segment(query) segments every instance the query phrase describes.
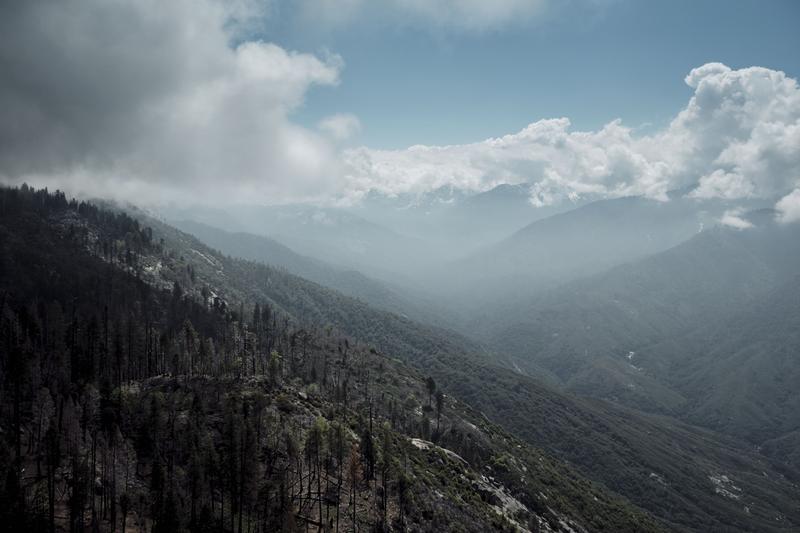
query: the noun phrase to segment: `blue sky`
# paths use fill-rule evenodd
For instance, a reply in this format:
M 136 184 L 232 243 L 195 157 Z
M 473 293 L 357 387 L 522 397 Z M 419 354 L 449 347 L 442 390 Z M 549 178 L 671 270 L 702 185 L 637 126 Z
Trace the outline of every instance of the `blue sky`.
M 508 22 L 486 30 L 471 30 L 443 25 L 383 20 L 371 14 L 355 15 L 347 22 L 326 26 L 318 21 L 307 23 L 281 12 L 270 20 L 263 37 L 290 49 L 320 53 L 323 49 L 341 55 L 345 64 L 338 87 L 314 87 L 307 95 L 305 106 L 296 112 L 294 119 L 309 126 L 332 112 L 349 112 L 359 117 L 363 128 L 357 141 L 374 148 L 401 148 L 413 144 L 445 144 L 469 142 L 511 133 L 540 118 L 569 117 L 575 129 L 595 129 L 619 116 L 627 126 L 649 129 L 663 126 L 685 103 L 692 92 L 682 81 L 692 68 L 717 60 L 735 69 L 755 65 L 783 71 L 795 79 L 800 72 L 800 1 L 589 1 L 577 0 L 544 7 L 544 11 L 520 23 Z
M 503 184 L 527 184 L 535 206 L 575 199 L 640 195 L 665 199 L 667 191 L 682 189 L 699 198 L 763 199 L 800 218 L 800 1 L 706 0 L 169 0 L 61 0 L 57 2 L 0 2 L 0 182 L 61 188 L 72 193 L 153 202 L 355 204 L 371 194 L 420 195 L 446 187 L 478 192 Z

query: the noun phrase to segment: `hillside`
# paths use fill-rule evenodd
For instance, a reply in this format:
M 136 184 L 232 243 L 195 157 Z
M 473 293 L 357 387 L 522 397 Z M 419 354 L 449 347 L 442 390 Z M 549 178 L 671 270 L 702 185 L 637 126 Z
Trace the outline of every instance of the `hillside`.
M 370 194 L 359 203 L 347 209 L 353 213 L 404 234 L 424 240 L 434 245 L 437 251 L 452 259 L 464 256 L 503 239 L 534 221 L 571 208 L 573 204 L 539 207 L 534 207 L 530 201 L 530 184 L 502 184 L 482 192 L 476 192 L 447 187 L 421 194 L 403 194 L 390 197 L 376 193 Z
M 690 334 L 646 348 L 641 353 L 641 365 L 658 369 L 672 388 L 680 391 L 690 401 L 683 416 L 694 423 L 744 438 L 759 444 L 800 430 L 800 398 L 796 392 L 796 384 L 800 382 L 800 369 L 797 364 L 797 355 L 800 350 L 800 278 L 794 277 L 774 290 L 752 302 L 730 318 L 696 329 Z
M 377 529 L 407 530 L 656 531 L 661 529 L 651 518 L 491 423 L 449 394 L 415 371 L 336 330 L 298 321 L 263 299 L 238 301 L 221 286 L 209 286 L 203 274 L 150 228 L 125 215 L 66 200 L 63 194 L 0 189 L 0 313 L 2 392 L 0 468 L 6 481 L 0 494 L 3 523 L 13 529 L 141 529 L 167 531 L 206 528 L 223 531 L 258 528 L 262 530 Z M 216 267 L 252 266 L 197 251 L 191 256 Z
M 249 205 L 240 205 L 226 210 L 209 208 L 167 209 L 162 210 L 168 220 L 190 220 L 233 232 L 244 232 L 268 237 L 285 245 L 302 255 L 318 259 L 345 270 L 355 269 L 377 279 L 403 280 L 409 270 L 419 270 L 423 265 L 435 259 L 436 249 L 427 242 L 401 234 L 372 221 L 341 209 L 300 205 L 271 206 Z
M 9 246 L 22 247 L 28 264 L 42 264 L 40 271 L 20 270 L 6 260 L 3 271 L 21 278 L 9 287 L 61 287 L 57 277 L 48 286 L 52 250 L 59 250 L 58 264 L 69 265 L 76 259 L 98 265 L 89 269 L 114 274 L 113 279 L 139 278 L 161 295 L 163 304 L 142 306 L 135 292 L 120 299 L 135 309 L 162 309 L 166 317 L 112 320 L 117 312 L 128 315 L 123 306 L 109 318 L 109 343 L 119 337 L 119 363 L 96 371 L 112 378 L 97 390 L 113 396 L 115 381 L 134 379 L 148 392 L 151 371 L 167 379 L 168 390 L 175 389 L 163 371 L 169 371 L 179 381 L 225 377 L 225 390 L 238 391 L 238 380 L 271 380 L 271 349 L 283 354 L 278 375 L 285 394 L 297 391 L 299 409 L 323 414 L 328 424 L 343 420 L 324 413 L 348 403 L 354 435 L 363 435 L 371 402 L 375 419 L 389 420 L 391 429 L 423 451 L 431 440 L 467 460 L 476 476 L 498 479 L 498 469 L 510 473 L 501 486 L 533 514 L 557 528 L 560 516 L 593 531 L 639 531 L 657 527 L 695 531 L 731 527 L 754 531 L 790 531 L 798 521 L 796 472 L 776 469 L 770 461 L 733 441 L 667 420 L 649 418 L 600 403 L 591 404 L 566 396 L 512 371 L 491 364 L 493 357 L 463 338 L 383 312 L 280 270 L 219 255 L 189 236 L 158 222 L 146 225 L 79 203 L 53 216 L 14 212 L 4 219 L 4 257 L 22 256 Z M 431 376 L 444 395 L 443 413 L 465 412 L 453 421 L 453 442 L 433 438 L 436 408 L 427 409 L 425 376 Z M 218 513 L 250 516 L 234 496 L 239 489 L 229 485 L 221 508 L 222 493 L 216 491 L 208 505 Z M 73 293 L 90 295 L 105 286 L 91 274 L 82 285 L 70 285 L 63 299 L 67 310 Z M 116 216 L 138 231 L 124 230 L 108 241 L 97 225 Z M 405 373 L 418 378 L 392 392 L 381 380 Z M 615 491 L 658 517 L 662 526 L 650 525 L 645 515 L 617 499 Z M 477 441 L 488 447 L 484 462 L 474 465 L 468 458 Z M 103 306 L 87 301 L 78 323 L 91 320 Z M 293 503 L 306 506 L 305 519 L 312 519 L 311 499 L 301 493 Z M 182 313 L 170 315 L 191 303 L 191 329 L 186 330 Z M 522 471 L 534 477 L 518 489 L 511 481 Z M 551 465 L 552 477 L 532 470 L 537 462 Z M 422 375 L 381 354 L 390 354 L 413 364 Z M 185 332 L 196 331 L 210 342 L 195 344 Z M 33 420 L 26 406 L 19 433 Z M 311 407 L 304 403 L 319 394 L 328 399 Z M 570 462 L 572 468 L 549 459 L 547 453 Z M 541 502 L 552 508 L 556 518 L 548 519 Z M 311 431 L 313 415 L 297 432 Z M 484 437 L 457 428 L 481 428 Z M 368 512 L 363 520 L 376 522 L 380 516 Z M 90 336 L 80 342 L 99 342 L 104 336 Z M 35 275 L 43 278 L 27 284 L 26 276 Z M 523 487 L 536 487 L 528 500 Z M 98 347 L 85 353 L 99 354 L 107 348 Z M 139 246 L 138 234 L 151 244 Z M 255 313 L 251 302 L 259 303 L 261 312 Z M 72 245 L 61 249 L 63 236 Z M 146 461 L 139 472 L 148 477 Z M 35 195 L 34 205 L 47 204 Z M 130 331 L 144 335 L 138 342 Z M 31 401 L 34 390 L 24 386 Z M 438 512 L 422 514 L 427 521 Z M 132 365 L 126 354 L 137 354 Z M 359 390 L 363 401 L 355 408 Z M 500 422 L 505 431 L 487 421 Z M 475 492 L 486 491 L 479 482 Z M 102 314 L 93 320 L 103 325 Z
M 690 238 L 713 219 L 713 213 L 721 208 L 713 203 L 703 204 L 675 193 L 670 201 L 662 202 L 640 197 L 630 197 L 597 201 L 533 222 L 504 239 L 450 265 L 450 269 L 457 274 L 452 281 L 454 292 L 458 293 L 469 287 L 476 287 L 483 307 L 519 303 L 542 291 L 579 278 L 601 273 L 608 269 L 670 248 Z
M 749 445 L 664 418 L 654 418 L 599 402 L 588 403 L 561 393 L 513 370 L 513 365 L 498 366 L 498 358 L 470 340 L 447 331 L 420 325 L 391 313 L 375 310 L 359 301 L 261 264 L 238 261 L 222 257 L 187 235 L 152 220 L 153 231 L 191 263 L 199 278 L 211 280 L 231 295 L 255 295 L 296 317 L 318 324 L 328 324 L 350 336 L 372 344 L 380 352 L 398 357 L 430 376 L 445 389 L 516 434 L 578 467 L 584 475 L 607 486 L 679 529 L 703 531 L 713 527 L 725 528 L 735 524 L 741 529 L 757 531 L 791 529 L 798 521 L 796 471 L 777 469 L 768 458 L 754 453 Z M 740 505 L 738 499 L 727 498 L 713 479 L 726 474 L 747 495 L 748 505 Z M 653 483 L 652 473 L 669 477 L 667 484 Z M 685 514 L 677 515 L 674 509 L 686 509 Z
M 361 300 L 375 308 L 392 312 L 424 323 L 443 325 L 441 314 L 429 310 L 436 307 L 434 303 L 426 300 L 423 294 L 414 294 L 414 300 L 404 296 L 400 292 L 408 292 L 408 289 L 394 289 L 389 287 L 387 283 L 370 278 L 357 271 L 338 268 L 316 259 L 298 254 L 289 248 L 267 237 L 243 232 L 230 232 L 189 220 L 173 222 L 173 226 L 192 235 L 210 247 L 230 256 L 259 262 L 284 269 L 293 274 L 337 291 L 345 295 Z
M 670 414 L 676 418 L 746 440 L 759 447 L 765 455 L 796 470 L 798 463 L 794 445 L 800 422 L 796 386 L 800 299 L 797 267 L 800 263 L 800 242 L 797 225 L 776 225 L 768 213 L 756 213 L 753 218 L 760 225 L 743 231 L 720 228 L 705 231 L 689 241 L 663 253 L 551 291 L 523 308 L 512 309 L 493 318 L 490 344 L 524 372 L 545 378 L 557 388 L 651 412 Z M 514 322 L 514 317 L 524 317 L 524 321 Z

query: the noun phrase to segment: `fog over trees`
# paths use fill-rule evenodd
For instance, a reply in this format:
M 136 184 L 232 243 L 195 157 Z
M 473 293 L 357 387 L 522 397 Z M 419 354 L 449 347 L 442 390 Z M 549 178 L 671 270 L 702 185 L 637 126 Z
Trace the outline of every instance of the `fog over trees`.
M 800 60 L 800 4 L 792 1 L 616 2 L 532 0 L 347 0 L 0 0 L 0 532 L 96 533 L 453 532 L 595 533 L 708 532 L 790 533 L 800 530 Z

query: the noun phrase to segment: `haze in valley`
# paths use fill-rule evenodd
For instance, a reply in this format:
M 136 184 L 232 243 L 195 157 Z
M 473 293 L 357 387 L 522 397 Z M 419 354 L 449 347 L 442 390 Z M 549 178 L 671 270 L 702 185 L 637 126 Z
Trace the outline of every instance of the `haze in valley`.
M 0 316 L 4 355 L 0 359 L 0 472 L 7 481 L 0 495 L 0 519 L 31 531 L 301 531 L 796 531 L 800 526 L 800 50 L 800 4 L 789 1 L 634 2 L 627 0 L 374 1 L 282 0 L 8 0 L 0 3 Z

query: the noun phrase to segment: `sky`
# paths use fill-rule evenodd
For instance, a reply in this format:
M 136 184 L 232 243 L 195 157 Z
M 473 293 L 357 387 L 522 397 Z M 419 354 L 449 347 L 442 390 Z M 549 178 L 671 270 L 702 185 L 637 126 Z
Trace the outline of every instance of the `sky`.
M 444 144 L 465 143 L 514 132 L 539 119 L 569 117 L 575 129 L 596 129 L 616 118 L 645 131 L 665 124 L 682 108 L 692 91 L 682 81 L 691 69 L 709 62 L 721 62 L 735 69 L 756 65 L 784 71 L 795 79 L 800 73 L 800 3 L 793 1 L 649 1 L 614 0 L 543 3 L 535 15 L 471 30 L 460 25 L 407 21 L 399 26 L 355 14 L 346 22 L 322 22 L 303 28 L 299 21 L 275 23 L 277 39 L 295 49 L 336 51 L 346 62 L 341 84 L 334 90 L 313 89 L 296 117 L 304 124 L 312 124 L 333 110 L 355 114 L 362 122 L 360 141 L 374 148 L 399 149 L 415 144 Z
M 800 53 L 800 3 L 793 1 L 696 1 L 644 2 L 627 0 L 300 0 L 6 0 L 0 3 L 0 180 L 45 185 L 77 194 L 127 199 L 143 203 L 354 203 L 372 192 L 389 195 L 423 194 L 446 186 L 481 192 L 504 182 L 529 184 L 533 206 L 584 196 L 607 197 L 636 194 L 665 199 L 666 192 L 681 187 L 697 198 L 770 199 L 788 221 L 800 210 Z

